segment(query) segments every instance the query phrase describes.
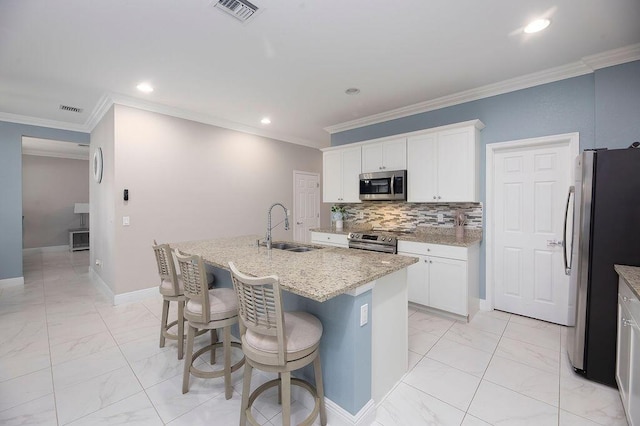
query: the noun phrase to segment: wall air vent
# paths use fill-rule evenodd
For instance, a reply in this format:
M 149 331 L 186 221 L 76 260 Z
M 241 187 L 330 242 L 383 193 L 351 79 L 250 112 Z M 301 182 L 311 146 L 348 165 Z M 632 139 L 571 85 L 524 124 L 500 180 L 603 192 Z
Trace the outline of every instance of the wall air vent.
M 214 7 L 232 16 L 243 23 L 248 21 L 258 10 L 258 7 L 246 0 L 217 0 L 214 5 Z
M 66 111 L 78 113 L 82 113 L 83 109 L 81 108 L 66 105 L 62 105 L 61 103 L 60 108 L 61 110 Z

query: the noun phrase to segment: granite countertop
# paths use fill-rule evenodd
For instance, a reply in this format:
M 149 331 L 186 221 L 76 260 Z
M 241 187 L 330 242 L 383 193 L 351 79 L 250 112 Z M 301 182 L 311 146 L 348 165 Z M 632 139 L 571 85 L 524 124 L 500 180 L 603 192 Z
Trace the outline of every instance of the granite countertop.
M 625 265 L 614 265 L 614 269 L 618 274 L 621 277 L 626 281 L 630 288 L 635 294 L 640 299 L 640 267 L 629 266 Z
M 196 254 L 201 256 L 207 264 L 227 270 L 229 261 L 233 261 L 239 270 L 249 275 L 256 276 L 278 275 L 283 290 L 320 302 L 327 300 L 406 267 L 418 261 L 417 258 L 374 252 L 322 246 L 317 250 L 299 253 L 276 249 L 269 250 L 255 243 L 262 236 L 251 235 L 246 236 L 176 243 L 169 244 L 172 248 L 191 255 Z
M 462 240 L 458 240 L 455 235 L 455 229 L 450 227 L 449 228 L 441 227 L 423 227 L 415 229 L 417 231 L 404 234 L 394 234 L 398 241 L 406 241 L 445 245 L 467 247 L 479 243 L 482 239 L 482 230 L 466 229 Z M 312 232 L 318 232 L 338 234 L 348 234 L 351 232 L 362 232 L 371 231 L 371 228 L 355 227 L 351 227 L 338 230 L 334 228 L 321 228 L 311 229 Z M 385 232 L 375 231 L 383 234 Z

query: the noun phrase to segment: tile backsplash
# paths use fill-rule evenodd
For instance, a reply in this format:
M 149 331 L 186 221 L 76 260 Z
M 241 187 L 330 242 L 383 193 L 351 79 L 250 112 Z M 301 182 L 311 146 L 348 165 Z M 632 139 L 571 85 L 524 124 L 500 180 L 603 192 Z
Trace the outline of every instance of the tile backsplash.
M 454 213 L 459 210 L 463 211 L 467 218 L 465 228 L 482 230 L 483 212 L 481 203 L 410 203 L 395 201 L 378 201 L 374 202 L 365 202 L 358 204 L 344 204 L 347 214 L 345 226 L 370 225 L 374 227 L 387 228 L 399 228 L 406 229 L 418 226 L 443 227 L 454 227 Z M 438 223 L 438 214 L 443 214 L 444 223 Z

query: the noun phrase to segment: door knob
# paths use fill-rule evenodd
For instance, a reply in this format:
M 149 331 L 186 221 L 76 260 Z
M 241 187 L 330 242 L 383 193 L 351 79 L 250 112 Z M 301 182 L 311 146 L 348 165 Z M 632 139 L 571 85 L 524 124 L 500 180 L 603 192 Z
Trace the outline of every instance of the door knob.
M 563 242 L 562 241 L 554 240 L 547 240 L 547 246 L 551 247 L 554 246 L 563 246 Z
M 304 223 L 302 222 L 296 222 L 297 225 L 301 225 Z

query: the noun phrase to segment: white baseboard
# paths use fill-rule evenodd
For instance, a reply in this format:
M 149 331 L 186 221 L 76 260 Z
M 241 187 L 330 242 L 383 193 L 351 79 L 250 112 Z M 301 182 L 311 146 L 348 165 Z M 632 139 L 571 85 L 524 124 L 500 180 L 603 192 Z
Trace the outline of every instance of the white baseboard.
M 116 294 L 114 298 L 114 305 L 118 305 L 126 303 L 137 302 L 157 296 L 159 294 L 159 290 L 157 286 L 121 294 Z
M 94 267 L 90 267 L 89 272 L 90 278 L 95 285 L 107 296 L 114 306 L 122 304 L 141 301 L 158 295 L 158 287 L 156 286 L 149 288 L 126 293 L 120 294 L 114 294 L 110 287 L 108 286 L 96 272 Z
M 19 286 L 24 285 L 24 277 L 14 277 L 16 278 L 12 278 L 4 279 L 0 280 L 0 289 L 2 288 L 6 288 Z
M 69 249 L 69 245 L 60 245 L 58 246 L 51 246 L 43 247 L 29 248 L 23 249 L 23 255 L 28 254 L 34 254 L 38 253 L 49 252 L 68 251 Z
M 327 426 L 369 426 L 375 421 L 376 413 L 376 406 L 372 398 L 370 399 L 357 414 L 353 415 L 337 404 L 329 399 L 325 397 L 325 405 L 327 413 Z M 304 389 L 297 386 L 292 386 L 291 393 L 292 399 L 298 401 L 307 409 L 312 410 L 315 404 L 313 397 Z
M 479 309 L 482 311 L 490 311 L 494 310 L 494 309 L 490 302 L 485 299 L 480 299 L 479 302 Z
M 114 299 L 114 295 L 111 289 L 103 280 L 97 272 L 96 272 L 94 267 L 90 266 L 89 269 L 89 277 L 92 283 L 113 303 Z

